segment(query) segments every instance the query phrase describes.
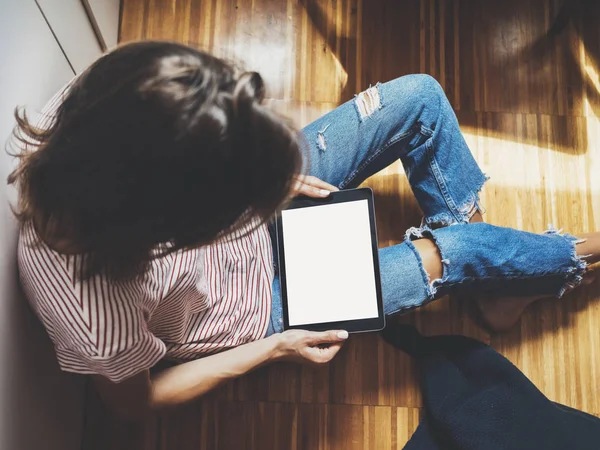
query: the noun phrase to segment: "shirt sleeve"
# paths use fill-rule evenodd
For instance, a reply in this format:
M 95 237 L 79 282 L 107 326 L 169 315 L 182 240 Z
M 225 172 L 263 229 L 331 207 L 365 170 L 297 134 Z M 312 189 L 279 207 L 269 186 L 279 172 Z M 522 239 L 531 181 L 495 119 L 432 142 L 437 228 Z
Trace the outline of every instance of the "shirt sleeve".
M 119 383 L 154 366 L 166 353 L 165 344 L 150 333 L 145 333 L 142 338 L 129 347 L 115 353 L 109 352 L 103 356 L 97 355 L 91 355 L 81 351 L 81 347 L 56 347 L 56 352 L 59 363 L 62 370 L 82 374 L 91 374 L 100 375 L 115 383 Z
M 154 366 L 167 353 L 166 345 L 149 330 L 147 320 L 150 315 L 144 303 L 144 280 L 115 283 L 101 276 L 96 276 L 86 280 L 81 279 L 81 257 L 62 255 L 48 248 L 37 236 L 32 225 L 24 225 L 21 230 L 19 246 L 19 265 L 21 281 L 26 295 L 54 343 L 58 361 L 62 370 L 82 374 L 97 374 L 117 383 Z
M 111 353 L 104 356 L 92 355 L 82 352 L 80 347 L 57 347 L 56 352 L 59 363 L 62 370 L 75 373 L 100 375 L 115 383 L 119 383 L 154 366 L 166 353 L 165 344 L 149 333 L 129 347 L 117 353 Z
M 58 360 L 63 370 L 74 372 L 101 375 L 116 383 L 120 382 L 155 365 L 166 353 L 166 345 L 148 329 L 147 314 L 143 306 L 144 289 L 140 282 L 114 283 L 99 275 L 88 280 L 76 281 L 74 288 L 77 300 L 83 307 L 79 327 L 86 326 L 88 339 L 81 339 L 64 342 L 56 348 Z M 65 323 L 65 316 L 61 315 L 62 321 L 61 326 L 68 327 L 71 335 L 77 334 L 72 323 Z

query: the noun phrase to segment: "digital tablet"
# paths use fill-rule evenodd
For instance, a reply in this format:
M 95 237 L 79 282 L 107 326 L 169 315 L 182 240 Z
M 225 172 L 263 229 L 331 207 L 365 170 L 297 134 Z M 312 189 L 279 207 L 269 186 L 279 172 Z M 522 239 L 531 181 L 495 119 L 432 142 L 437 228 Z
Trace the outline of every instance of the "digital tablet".
M 351 332 L 361 332 L 381 330 L 386 325 L 383 310 L 373 196 L 371 189 L 361 188 L 330 193 L 327 198 L 299 197 L 277 216 L 277 236 L 280 279 L 284 325 L 285 329 L 303 329 L 317 331 L 341 329 Z

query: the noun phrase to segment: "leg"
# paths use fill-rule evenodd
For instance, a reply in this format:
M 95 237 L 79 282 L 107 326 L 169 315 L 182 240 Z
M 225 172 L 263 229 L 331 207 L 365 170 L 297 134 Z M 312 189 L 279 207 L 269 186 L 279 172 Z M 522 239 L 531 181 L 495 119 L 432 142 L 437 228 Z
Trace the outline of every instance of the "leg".
M 398 159 L 402 161 L 413 191 L 425 216 L 425 223 L 432 225 L 446 225 L 454 223 L 467 223 L 477 210 L 478 192 L 485 181 L 485 177 L 474 160 L 461 133 L 454 113 L 440 85 L 428 75 L 410 75 L 373 87 L 306 127 L 302 132 L 307 140 L 306 153 L 309 173 L 342 189 L 356 187 L 367 178 Z
M 283 312 L 281 296 L 281 292 L 279 278 L 276 273 L 273 280 L 272 291 L 272 306 L 270 320 L 268 328 L 265 337 L 269 336 L 276 333 L 281 333 L 283 330 Z
M 577 238 L 553 232 L 539 235 L 482 223 L 466 225 L 458 225 L 434 230 L 428 229 L 412 229 L 407 232 L 408 239 L 402 244 L 380 250 L 380 263 L 386 315 L 412 309 L 446 294 L 471 295 L 475 293 L 493 293 L 500 296 L 559 296 L 581 282 L 586 270 L 586 264 L 600 260 L 600 233 L 595 233 L 588 242 L 593 241 L 586 247 Z M 436 245 L 419 251 L 416 245 L 423 241 L 412 239 L 426 237 Z M 435 273 L 440 258 L 442 269 Z M 583 252 L 592 252 L 584 259 Z
M 402 160 L 412 188 L 425 214 L 425 223 L 433 226 L 482 221 L 477 202 L 477 194 L 485 178 L 474 161 L 463 139 L 453 112 L 439 85 L 428 76 L 408 76 L 373 88 L 303 130 L 309 142 L 311 173 L 341 187 L 354 187 L 372 174 L 398 158 Z M 482 314 L 492 328 L 501 320 L 507 324 L 506 317 L 518 318 L 524 306 L 540 296 L 524 297 L 522 292 L 518 297 L 501 298 L 496 294 L 492 303 L 479 294 L 478 303 L 485 306 Z M 432 240 L 425 238 L 412 243 L 427 272 L 433 279 L 442 278 L 443 266 L 439 251 Z
M 354 101 L 346 103 L 303 130 L 308 141 L 307 158 L 310 164 L 310 173 L 341 188 L 358 186 L 366 178 L 400 158 L 414 193 L 425 215 L 425 224 L 439 228 L 440 225 L 463 224 L 481 220 L 478 212 L 478 192 L 486 179 L 479 169 L 462 137 L 454 113 L 438 84 L 429 76 L 408 76 L 377 86 L 361 94 Z M 448 292 L 492 291 L 501 295 L 560 295 L 565 288 L 560 286 L 568 282 L 574 284 L 579 282 L 583 269 L 578 263 L 585 264 L 573 256 L 573 245 L 567 236 L 551 243 L 548 236 L 536 240 L 530 234 L 494 227 L 495 233 L 486 230 L 486 240 L 468 227 L 451 227 L 452 233 L 444 240 L 444 230 L 439 230 L 442 236 L 439 240 L 429 228 L 414 230 L 408 242 L 380 251 L 387 314 L 413 308 Z M 543 276 L 524 263 L 538 260 L 534 258 L 526 261 L 518 257 L 522 248 L 498 267 L 489 256 L 500 255 L 508 248 L 494 239 L 493 234 L 509 236 L 521 245 L 531 249 L 546 248 L 551 250 L 561 241 L 560 261 L 542 260 L 539 266 L 548 270 Z M 424 239 L 415 241 L 414 231 L 422 233 L 418 237 Z M 464 270 L 480 269 L 469 275 Z M 512 273 L 502 271 L 511 266 Z M 474 243 L 482 240 L 481 247 Z M 532 257 L 542 253 L 533 252 Z M 429 283 L 430 275 L 434 282 Z
M 577 238 L 552 232 L 539 235 L 482 223 L 467 225 L 459 225 L 432 230 L 426 229 L 412 229 L 407 232 L 407 240 L 401 244 L 379 250 L 385 315 L 406 312 L 450 293 L 465 295 L 492 293 L 502 296 L 503 303 L 542 296 L 560 296 L 580 282 L 585 274 L 586 264 L 600 262 L 600 232 L 582 236 L 586 243 Z M 266 336 L 283 330 L 282 310 L 279 280 L 275 277 L 273 285 L 273 304 L 270 325 Z M 491 317 L 498 322 L 519 316 L 503 314 L 505 308 Z

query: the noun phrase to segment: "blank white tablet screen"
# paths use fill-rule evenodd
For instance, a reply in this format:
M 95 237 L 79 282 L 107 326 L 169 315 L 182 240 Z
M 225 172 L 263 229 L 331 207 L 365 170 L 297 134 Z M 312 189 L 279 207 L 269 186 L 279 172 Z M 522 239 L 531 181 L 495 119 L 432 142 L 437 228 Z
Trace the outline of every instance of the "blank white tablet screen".
M 368 200 L 360 200 L 348 202 L 287 210 L 282 211 L 282 217 L 289 326 L 361 319 L 378 317 L 376 286 L 369 217 Z

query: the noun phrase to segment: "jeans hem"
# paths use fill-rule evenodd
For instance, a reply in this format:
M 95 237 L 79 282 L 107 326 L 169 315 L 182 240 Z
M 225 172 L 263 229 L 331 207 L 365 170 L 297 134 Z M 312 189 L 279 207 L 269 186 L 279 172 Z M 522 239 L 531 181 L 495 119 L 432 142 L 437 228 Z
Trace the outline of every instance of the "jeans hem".
M 584 241 L 567 233 L 563 233 L 562 229 L 557 229 L 550 225 L 549 225 L 548 230 L 543 233 L 547 235 L 551 235 L 563 238 L 572 243 L 571 261 L 573 265 L 567 272 L 564 280 L 564 284 L 557 295 L 559 299 L 567 292 L 579 286 L 583 282 L 583 277 L 587 270 L 588 264 L 583 257 L 577 254 L 576 245 Z
M 479 194 L 490 177 L 482 173 L 482 178 L 478 182 L 473 192 L 465 202 L 456 208 L 456 212 L 445 212 L 439 213 L 433 216 L 423 218 L 421 226 L 433 229 L 459 224 L 467 224 L 476 212 L 480 212 L 483 216 L 485 212 L 485 208 L 481 207 Z

